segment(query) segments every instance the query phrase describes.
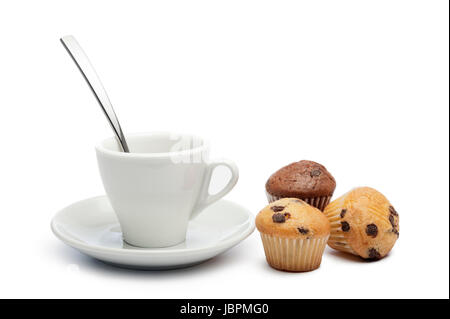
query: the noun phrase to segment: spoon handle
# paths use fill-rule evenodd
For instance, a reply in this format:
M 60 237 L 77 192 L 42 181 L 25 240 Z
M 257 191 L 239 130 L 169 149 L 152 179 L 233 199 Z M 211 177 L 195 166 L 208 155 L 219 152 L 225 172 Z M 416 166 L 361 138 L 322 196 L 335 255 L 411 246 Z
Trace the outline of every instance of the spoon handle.
M 118 120 L 108 96 L 98 76 L 88 58 L 81 47 L 73 36 L 69 35 L 70 36 L 65 36 L 60 39 L 61 42 L 73 60 L 82 74 L 101 107 L 122 147 L 124 152 L 130 152 L 124 135 Z

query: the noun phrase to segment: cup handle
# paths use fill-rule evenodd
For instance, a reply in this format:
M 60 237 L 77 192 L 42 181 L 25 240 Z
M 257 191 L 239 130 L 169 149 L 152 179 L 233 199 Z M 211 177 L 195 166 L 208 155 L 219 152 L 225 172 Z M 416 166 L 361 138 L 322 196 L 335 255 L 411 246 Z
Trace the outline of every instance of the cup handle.
M 192 213 L 191 218 L 195 217 L 202 212 L 205 208 L 218 200 L 227 194 L 236 184 L 238 180 L 239 176 L 239 172 L 238 168 L 234 162 L 224 159 L 219 160 L 207 163 L 207 168 L 205 173 L 203 185 L 201 190 L 199 199 Z M 222 190 L 217 193 L 213 195 L 209 194 L 209 188 L 213 172 L 217 166 L 224 166 L 228 168 L 231 172 L 231 177 L 228 183 Z

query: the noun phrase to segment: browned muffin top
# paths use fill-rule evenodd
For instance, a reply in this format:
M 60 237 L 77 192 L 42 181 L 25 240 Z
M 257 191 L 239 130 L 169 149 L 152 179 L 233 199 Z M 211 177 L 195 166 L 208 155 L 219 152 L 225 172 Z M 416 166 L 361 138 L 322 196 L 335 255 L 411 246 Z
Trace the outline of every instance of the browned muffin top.
M 310 197 L 327 196 L 332 195 L 336 186 L 336 181 L 323 165 L 312 161 L 303 160 L 298 162 L 292 163 L 282 168 L 273 174 L 268 180 L 266 184 L 266 191 L 271 195 L 283 197 Z
M 256 218 L 255 223 L 258 230 L 262 233 L 273 236 L 279 236 L 285 238 L 313 238 L 329 236 L 330 232 L 330 224 L 327 218 L 321 211 L 314 207 L 309 205 L 305 202 L 296 198 L 284 198 L 270 204 L 260 211 Z

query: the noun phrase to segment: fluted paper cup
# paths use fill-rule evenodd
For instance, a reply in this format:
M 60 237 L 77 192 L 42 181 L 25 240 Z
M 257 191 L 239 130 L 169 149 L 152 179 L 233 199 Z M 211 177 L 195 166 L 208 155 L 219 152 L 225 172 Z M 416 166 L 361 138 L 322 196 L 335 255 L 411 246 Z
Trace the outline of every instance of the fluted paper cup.
M 267 262 L 274 268 L 287 271 L 300 272 L 310 271 L 318 268 L 321 264 L 322 256 L 328 240 L 329 236 L 314 238 L 308 238 L 304 239 L 298 238 L 284 238 L 260 233 L 263 244 Z
M 295 197 L 297 198 L 304 201 L 308 204 L 317 208 L 323 212 L 325 208 L 330 202 L 332 195 L 328 196 L 314 197 L 307 198 Z M 269 194 L 266 190 L 266 195 L 269 202 L 270 203 L 271 203 L 280 199 L 284 197 L 282 197 Z M 292 198 L 292 196 L 289 197 Z

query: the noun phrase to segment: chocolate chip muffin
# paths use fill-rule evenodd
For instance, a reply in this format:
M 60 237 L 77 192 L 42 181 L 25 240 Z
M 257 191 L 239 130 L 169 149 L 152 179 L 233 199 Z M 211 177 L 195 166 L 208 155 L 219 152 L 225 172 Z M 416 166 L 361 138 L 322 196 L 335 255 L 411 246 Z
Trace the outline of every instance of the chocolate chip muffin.
M 325 209 L 324 213 L 330 222 L 331 226 L 331 234 L 328 245 L 334 249 L 361 256 L 362 258 L 370 260 L 377 260 L 382 258 L 387 255 L 394 245 L 399 236 L 399 215 L 392 205 L 384 195 L 372 188 L 366 187 L 361 187 L 352 190 L 329 204 Z
M 274 268 L 281 270 L 298 272 L 305 271 L 310 271 L 316 269 L 320 266 L 323 253 L 330 234 L 330 225 L 328 220 L 322 212 L 316 208 L 309 205 L 305 202 L 296 198 L 285 198 L 274 202 L 264 208 L 256 217 L 256 226 L 260 233 L 263 244 L 267 262 Z
M 269 202 L 275 201 L 281 198 L 298 198 L 323 211 L 330 201 L 336 187 L 336 183 L 334 178 L 323 165 L 312 161 L 303 160 L 298 162 L 292 163 L 280 169 L 271 176 L 266 183 L 266 192 Z

